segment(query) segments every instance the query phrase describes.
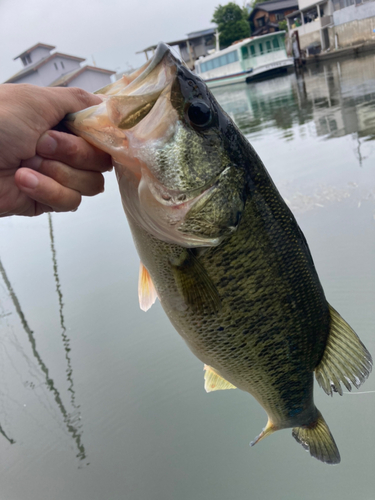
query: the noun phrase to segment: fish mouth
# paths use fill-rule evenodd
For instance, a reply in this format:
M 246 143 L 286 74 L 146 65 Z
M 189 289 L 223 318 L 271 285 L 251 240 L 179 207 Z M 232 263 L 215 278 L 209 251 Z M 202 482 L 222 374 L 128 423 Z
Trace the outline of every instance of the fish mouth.
M 128 170 L 122 176 L 117 172 L 120 189 L 123 194 L 123 204 L 126 214 L 130 216 L 147 232 L 160 240 L 188 248 L 201 247 L 210 247 L 219 245 L 226 235 L 208 236 L 184 232 L 183 227 L 186 220 L 192 212 L 197 212 L 205 206 L 220 187 L 221 180 L 227 173 L 228 167 L 219 175 L 208 184 L 199 188 L 190 191 L 180 192 L 171 190 L 162 185 L 150 175 L 149 171 L 143 170 L 140 181 Z

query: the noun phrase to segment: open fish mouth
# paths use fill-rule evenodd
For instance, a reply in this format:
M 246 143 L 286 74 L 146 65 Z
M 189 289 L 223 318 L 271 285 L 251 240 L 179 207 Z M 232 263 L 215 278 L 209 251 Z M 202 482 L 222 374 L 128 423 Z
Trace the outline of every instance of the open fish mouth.
M 179 192 L 168 189 L 153 179 L 147 170 L 143 170 L 139 181 L 128 170 L 119 176 L 119 170 L 117 173 L 125 212 L 137 222 L 143 229 L 157 238 L 169 243 L 176 244 L 187 248 L 196 247 L 209 247 L 219 245 L 224 238 L 224 234 L 212 235 L 202 235 L 184 231 L 183 227 L 190 214 L 201 210 L 212 198 L 220 188 L 221 179 L 225 177 L 229 167 L 228 167 L 208 185 L 188 192 Z
M 68 116 L 66 120 L 67 127 L 95 146 L 111 155 L 114 163 L 124 208 L 128 216 L 146 231 L 160 240 L 185 247 L 216 246 L 236 228 L 242 201 L 238 201 L 229 186 L 232 169 L 212 147 L 205 134 L 197 133 L 187 118 L 190 102 L 194 98 L 184 96 L 182 89 L 189 88 L 188 93 L 196 92 L 198 79 L 184 68 L 182 64 L 171 52 L 167 45 L 160 43 L 153 58 L 135 73 L 96 92 L 104 98 L 102 103 Z M 224 204 L 219 195 L 224 193 L 228 208 L 226 212 L 219 206 Z M 200 93 L 194 100 L 199 106 L 203 106 Z M 215 208 L 210 204 L 215 198 Z

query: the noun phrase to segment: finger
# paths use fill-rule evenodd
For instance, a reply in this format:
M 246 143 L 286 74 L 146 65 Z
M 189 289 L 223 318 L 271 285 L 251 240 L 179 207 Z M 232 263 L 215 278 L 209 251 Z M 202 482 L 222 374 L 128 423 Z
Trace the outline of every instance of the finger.
M 52 87 L 46 88 L 47 92 L 47 98 L 52 106 L 48 110 L 48 114 L 47 119 L 51 127 L 55 125 L 64 118 L 66 114 L 76 112 L 81 110 L 101 103 L 103 99 L 98 96 L 85 91 L 82 89 L 74 87 Z
M 49 207 L 54 211 L 71 211 L 77 209 L 81 202 L 81 195 L 79 192 L 63 186 L 51 178 L 43 175 L 38 172 L 25 168 L 20 168 L 15 175 L 15 181 L 19 189 L 28 196 L 40 204 Z
M 112 161 L 110 155 L 90 145 L 83 139 L 67 133 L 55 131 L 48 131 L 42 135 L 37 144 L 36 149 L 36 154 L 46 158 L 56 160 L 81 170 L 88 170 L 102 172 L 112 169 Z
M 63 163 L 52 160 L 47 160 L 39 156 L 36 156 L 21 163 L 22 168 L 28 168 L 37 171 L 41 174 L 53 179 L 63 186 L 77 191 L 86 196 L 94 196 L 104 191 L 104 178 L 102 174 L 98 172 L 79 170 Z

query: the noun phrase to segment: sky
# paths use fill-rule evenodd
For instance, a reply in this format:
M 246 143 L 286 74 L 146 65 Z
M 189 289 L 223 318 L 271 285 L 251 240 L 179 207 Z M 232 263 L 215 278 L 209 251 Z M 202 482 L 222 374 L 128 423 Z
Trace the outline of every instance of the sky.
M 86 58 L 85 64 L 93 65 L 93 59 L 97 66 L 116 71 L 123 71 L 132 67 L 137 68 L 146 61 L 144 54 L 137 55 L 134 53 L 160 41 L 167 42 L 184 38 L 187 33 L 212 27 L 211 19 L 216 6 L 226 4 L 229 0 L 46 0 L 0 0 L 0 82 L 4 82 L 23 67 L 20 59 L 13 61 L 15 57 L 38 42 L 56 46 L 56 51 Z M 236 0 L 242 6 L 244 1 Z

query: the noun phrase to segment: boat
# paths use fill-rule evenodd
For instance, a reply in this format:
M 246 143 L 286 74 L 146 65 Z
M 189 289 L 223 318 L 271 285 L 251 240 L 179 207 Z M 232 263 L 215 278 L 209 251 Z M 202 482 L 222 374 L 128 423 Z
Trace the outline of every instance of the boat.
M 288 57 L 285 46 L 285 30 L 248 38 L 204 57 L 200 57 L 195 63 L 195 72 L 204 80 L 208 87 L 212 88 L 232 84 L 243 82 L 249 82 L 255 79 L 272 77 L 275 73 L 286 72 L 292 69 L 294 64 L 292 57 Z

